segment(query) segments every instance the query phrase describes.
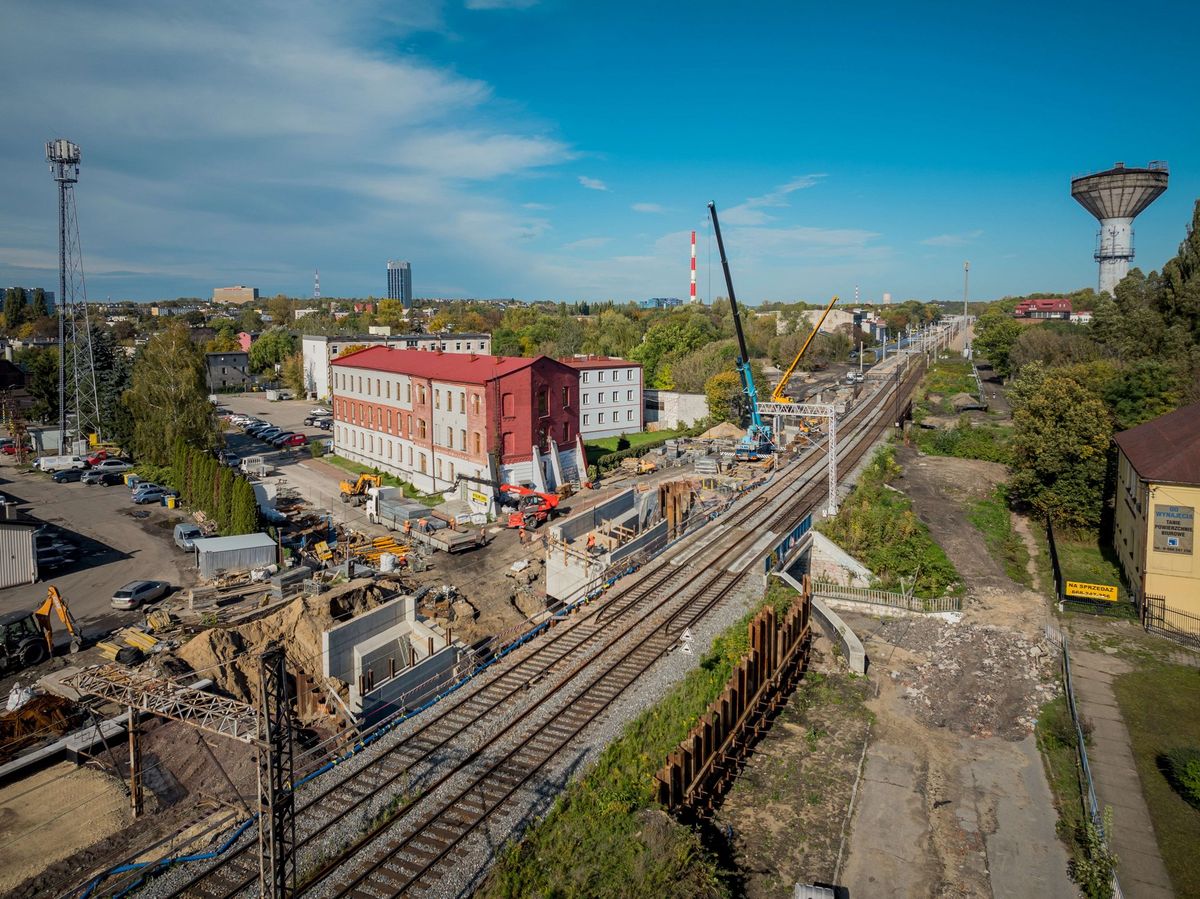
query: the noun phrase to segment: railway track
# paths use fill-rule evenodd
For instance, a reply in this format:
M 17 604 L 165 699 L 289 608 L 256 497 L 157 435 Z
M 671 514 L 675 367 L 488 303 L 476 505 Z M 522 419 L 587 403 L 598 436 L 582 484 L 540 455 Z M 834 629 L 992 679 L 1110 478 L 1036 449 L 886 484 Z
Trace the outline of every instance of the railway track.
M 724 533 L 720 549 L 711 543 L 684 554 L 684 560 L 660 559 L 643 569 L 641 583 L 581 612 L 549 632 L 494 673 L 481 675 L 477 685 L 450 696 L 410 732 L 345 779 L 318 780 L 297 796 L 297 858 L 350 815 L 380 803 L 381 797 L 418 796 L 415 802 L 390 809 L 395 814 L 308 876 L 303 891 L 335 895 L 399 895 L 422 891 L 436 881 L 438 868 L 482 823 L 502 809 L 641 676 L 678 643 L 678 635 L 721 604 L 760 555 L 747 558 L 769 522 L 785 534 L 824 498 L 824 454 L 813 452 L 786 467 L 771 482 L 716 521 Z M 257 843 L 245 838 L 216 863 L 165 894 L 225 898 L 252 891 L 258 879 Z M 839 424 L 843 435 L 839 464 L 848 471 L 888 425 L 884 412 L 910 390 L 921 372 L 915 370 L 904 382 L 882 390 Z M 488 749 L 510 735 L 518 736 L 511 751 L 497 755 Z M 546 707 L 568 695 L 564 707 L 547 715 Z

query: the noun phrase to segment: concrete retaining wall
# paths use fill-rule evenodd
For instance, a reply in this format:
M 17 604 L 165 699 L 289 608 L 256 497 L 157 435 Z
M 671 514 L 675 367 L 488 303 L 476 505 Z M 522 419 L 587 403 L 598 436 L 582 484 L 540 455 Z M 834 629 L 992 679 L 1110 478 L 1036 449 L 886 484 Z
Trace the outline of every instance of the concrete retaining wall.
M 864 646 L 856 635 L 828 605 L 814 597 L 812 601 L 812 611 L 814 618 L 828 638 L 839 646 L 850 670 L 855 674 L 865 675 L 867 666 L 867 659 Z M 799 592 L 803 590 L 802 584 L 784 570 L 777 575 Z
M 362 717 L 368 721 L 376 721 L 398 710 L 401 705 L 408 708 L 416 708 L 453 681 L 455 668 L 460 660 L 461 648 L 452 644 L 436 652 L 418 665 L 408 669 L 363 695 L 362 700 Z
M 602 522 L 618 518 L 634 508 L 636 493 L 632 488 L 621 492 L 589 509 L 585 510 L 553 524 L 549 530 L 550 537 L 563 542 L 571 542 L 590 531 L 599 527 Z
M 405 622 L 415 621 L 416 615 L 416 598 L 409 596 L 401 596 L 346 622 L 338 624 L 324 632 L 322 639 L 322 666 L 325 677 L 335 677 L 347 683 L 354 683 L 356 676 L 354 665 L 354 650 L 358 644 L 367 642 Z

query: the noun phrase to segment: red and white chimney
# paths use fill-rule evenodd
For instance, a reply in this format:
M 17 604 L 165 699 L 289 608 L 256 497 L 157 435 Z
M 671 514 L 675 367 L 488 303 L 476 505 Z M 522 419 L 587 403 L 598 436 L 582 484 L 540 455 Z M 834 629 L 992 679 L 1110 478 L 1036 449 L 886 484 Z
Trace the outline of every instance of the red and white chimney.
M 691 232 L 691 255 L 690 288 L 689 301 L 693 304 L 697 302 L 696 287 L 696 233 L 693 229 Z

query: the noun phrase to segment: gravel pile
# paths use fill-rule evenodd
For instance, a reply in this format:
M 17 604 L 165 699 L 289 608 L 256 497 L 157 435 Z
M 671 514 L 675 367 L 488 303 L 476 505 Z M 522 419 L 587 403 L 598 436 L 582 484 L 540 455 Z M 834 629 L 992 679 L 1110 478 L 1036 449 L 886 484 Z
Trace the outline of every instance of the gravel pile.
M 892 679 L 903 688 L 901 695 L 913 705 L 918 718 L 932 727 L 946 727 L 957 734 L 986 737 L 995 735 L 1014 742 L 1023 738 L 1034 729 L 1039 707 L 1059 693 L 1056 677 L 1058 665 L 1057 648 L 1045 642 L 1032 641 L 1011 630 L 998 627 L 946 622 L 929 618 L 916 620 L 900 619 L 887 622 L 876 632 L 876 637 L 925 658 L 920 663 L 891 672 Z

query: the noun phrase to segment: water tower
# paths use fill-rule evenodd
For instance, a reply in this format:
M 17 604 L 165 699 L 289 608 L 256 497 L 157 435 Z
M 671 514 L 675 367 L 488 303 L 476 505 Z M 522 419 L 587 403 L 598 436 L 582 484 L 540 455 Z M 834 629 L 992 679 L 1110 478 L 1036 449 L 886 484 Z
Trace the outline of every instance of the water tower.
M 1166 190 L 1169 175 L 1166 163 L 1155 161 L 1142 168 L 1127 168 L 1123 162 L 1117 162 L 1112 169 L 1075 178 L 1071 182 L 1071 195 L 1098 220 L 1100 225 L 1094 257 L 1099 264 L 1099 291 L 1114 294 L 1116 285 L 1127 275 L 1134 254 L 1132 222 L 1135 218 Z

